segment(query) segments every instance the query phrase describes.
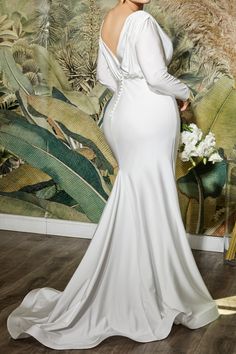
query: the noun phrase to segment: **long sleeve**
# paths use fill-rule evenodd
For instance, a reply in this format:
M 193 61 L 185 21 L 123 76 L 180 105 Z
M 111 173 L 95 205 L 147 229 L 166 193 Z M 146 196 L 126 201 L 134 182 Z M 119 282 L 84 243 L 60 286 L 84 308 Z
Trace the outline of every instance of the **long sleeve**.
M 106 86 L 112 91 L 114 92 L 117 91 L 117 83 L 112 74 L 108 66 L 106 59 L 103 54 L 101 49 L 99 46 L 97 61 L 96 75 L 96 79 L 102 84 Z
M 179 99 L 184 101 L 188 99 L 191 92 L 187 85 L 182 82 L 177 78 L 168 73 L 166 64 L 165 59 L 165 55 L 162 43 L 157 27 L 150 18 L 147 18 L 144 23 L 141 31 L 137 40 L 135 44 L 136 50 L 137 59 L 139 63 L 141 69 L 146 80 L 148 85 L 152 91 L 163 94 L 172 95 Z

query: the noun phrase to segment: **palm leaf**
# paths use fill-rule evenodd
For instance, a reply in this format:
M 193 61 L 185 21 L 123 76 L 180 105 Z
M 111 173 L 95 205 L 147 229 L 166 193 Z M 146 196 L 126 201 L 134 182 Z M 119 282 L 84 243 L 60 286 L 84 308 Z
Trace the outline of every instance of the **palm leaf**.
M 34 167 L 29 165 L 25 163 L 26 164 L 20 165 L 19 169 L 14 170 L 5 177 L 0 178 L 0 191 L 6 192 L 10 192 L 17 191 L 22 188 L 47 181 L 51 179 L 48 175 Z
M 43 47 L 39 45 L 34 45 L 33 48 L 33 55 L 35 60 L 39 67 L 41 72 L 42 72 L 43 76 L 47 83 L 50 88 L 55 87 L 59 89 L 69 91 L 71 90 L 71 86 L 59 64 L 52 54 Z
M 201 98 L 197 99 L 192 107 L 198 125 L 206 135 L 210 131 L 215 134 L 217 145 L 224 148 L 226 155 L 230 153 L 235 143 L 236 119 L 235 120 L 236 100 L 236 96 L 235 81 L 226 76 L 224 76 L 216 82 L 208 92 Z
M 214 164 L 208 162 L 205 166 L 201 161 L 195 168 L 199 177 L 201 178 L 202 185 L 204 198 L 210 197 L 214 198 L 218 197 L 221 193 L 226 181 L 226 176 L 227 164 L 225 160 L 223 160 Z M 197 182 L 192 169 L 185 175 L 181 177 L 177 180 L 178 186 L 181 192 L 190 198 L 195 198 L 197 201 L 199 196 Z M 224 155 L 223 149 L 219 149 L 221 157 L 225 156 Z
M 40 169 L 52 177 L 54 181 L 60 185 L 68 194 L 80 204 L 85 213 L 91 221 L 98 222 L 102 212 L 108 196 L 102 187 L 101 178 L 93 164 L 83 156 L 78 153 L 71 150 L 50 133 L 46 130 L 42 128 L 29 123 L 21 117 L 21 119 L 13 117 L 9 120 L 8 116 L 11 116 L 11 112 L 5 111 L 0 112 L 0 144 L 19 156 L 28 163 Z
M 9 48 L 5 47 L 1 47 L 3 48 L 0 48 L 0 71 L 3 72 L 7 80 L 7 82 L 11 89 L 14 91 L 21 89 L 28 94 L 32 94 L 34 93 L 33 88 L 28 78 L 22 73 L 18 67 L 15 62 L 12 54 Z
M 99 111 L 100 107 L 98 98 L 96 96 L 92 97 L 81 92 L 73 91 L 61 91 L 54 87 L 53 88 L 52 93 L 52 97 L 73 105 L 77 107 L 86 114 L 91 115 L 99 113 Z
M 99 161 L 103 165 L 103 169 L 107 169 L 112 175 L 114 167 L 118 164 L 106 140 L 102 131 L 91 117 L 83 112 L 78 108 L 66 103 L 51 97 L 27 96 L 28 104 L 32 106 L 35 110 L 39 112 L 45 117 L 49 117 L 59 124 L 68 136 L 69 135 L 94 151 Z
M 0 195 L 0 213 L 3 213 L 17 215 L 22 215 L 36 217 L 45 217 L 45 210 L 42 208 L 29 202 L 24 201 L 17 199 L 4 195 L 5 196 Z M 54 216 L 49 213 L 48 212 L 48 217 L 51 217 Z
M 42 216 L 59 219 L 79 221 L 82 222 L 87 222 L 91 221 L 86 217 L 86 215 L 74 209 L 62 204 L 54 202 L 41 199 L 31 194 L 23 192 L 18 192 L 6 193 L 0 192 L 0 200 L 4 202 L 0 208 L 0 212 L 8 213 L 14 211 L 17 206 L 18 210 L 18 214 L 23 212 L 24 216 L 27 211 L 28 215 L 32 216 L 31 209 L 27 208 L 31 206 L 35 212 L 39 212 L 41 214 L 38 216 Z M 12 203 L 9 206 L 9 198 Z M 14 210 L 10 209 L 13 208 Z

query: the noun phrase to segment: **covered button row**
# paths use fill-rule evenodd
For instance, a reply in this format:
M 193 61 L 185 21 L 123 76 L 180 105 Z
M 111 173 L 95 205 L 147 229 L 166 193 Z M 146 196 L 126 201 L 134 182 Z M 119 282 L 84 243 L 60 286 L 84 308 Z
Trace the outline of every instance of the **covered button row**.
M 116 99 L 113 106 L 111 112 L 110 110 L 110 115 L 112 115 L 117 105 L 123 89 L 123 82 L 124 76 L 122 76 L 121 80 L 119 82 L 119 88 Z

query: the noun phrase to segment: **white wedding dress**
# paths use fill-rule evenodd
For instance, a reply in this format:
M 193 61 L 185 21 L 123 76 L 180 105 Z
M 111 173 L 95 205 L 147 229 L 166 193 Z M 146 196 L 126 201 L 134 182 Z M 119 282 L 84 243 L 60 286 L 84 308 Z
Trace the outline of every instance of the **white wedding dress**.
M 175 178 L 175 166 L 180 128 L 180 119 L 176 98 L 183 100 L 188 98 L 190 90 L 184 83 L 167 73 L 167 66 L 172 59 L 173 47 L 170 39 L 151 15 L 143 9 L 128 15 L 121 30 L 116 56 L 102 40 L 100 29 L 97 69 L 97 79 L 111 89 L 114 93 L 106 108 L 102 127 L 106 138 L 119 164 L 119 170 L 110 195 L 87 251 L 63 292 L 48 287 L 33 289 L 26 295 L 21 303 L 8 317 L 7 326 L 11 337 L 15 339 L 32 336 L 47 347 L 58 349 L 78 349 L 94 347 L 108 337 L 115 335 L 125 336 L 139 342 L 148 342 L 162 339 L 168 336 L 174 323 L 193 329 L 203 326 L 218 318 L 219 312 L 203 280 L 195 262 L 181 217 Z

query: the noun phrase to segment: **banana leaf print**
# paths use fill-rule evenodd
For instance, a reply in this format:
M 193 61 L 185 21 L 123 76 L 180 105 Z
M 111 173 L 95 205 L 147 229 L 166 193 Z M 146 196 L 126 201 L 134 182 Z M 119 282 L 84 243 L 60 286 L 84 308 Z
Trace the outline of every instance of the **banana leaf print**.
M 29 193 L 21 192 L 14 192 L 8 193 L 0 192 L 0 212 L 21 215 L 27 215 L 31 207 L 32 211 L 32 216 L 45 217 L 57 219 L 61 219 L 78 221 L 83 222 L 90 222 L 89 218 L 84 214 L 74 209 L 62 204 L 46 200 L 39 198 Z
M 28 94 L 33 94 L 33 88 L 28 78 L 21 72 L 19 68 L 16 64 L 13 57 L 12 53 L 9 48 L 5 47 L 1 47 L 3 48 L 0 48 L 0 72 L 4 72 L 4 73 L 6 77 L 5 83 L 6 81 L 9 87 L 9 88 L 15 91 L 19 90 L 20 88 L 25 92 Z
M 103 188 L 101 181 L 101 177 L 92 163 L 83 156 L 78 153 L 71 150 L 48 131 L 42 128 L 29 123 L 22 117 L 15 119 L 16 113 L 13 117 L 9 111 L 0 112 L 0 143 L 8 149 L 19 156 L 30 164 L 40 169 L 49 175 L 70 195 L 77 201 L 78 201 L 84 212 L 92 222 L 97 222 L 100 217 L 107 199 L 108 195 Z
M 96 80 L 96 62 L 98 46 L 98 32 L 104 14 L 115 4 L 115 0 L 84 1 L 72 0 L 66 3 L 61 0 L 48 1 L 20 0 L 0 0 L 0 110 L 8 109 L 8 113 L 2 111 L 1 121 L 0 192 L 22 192 L 29 195 L 1 195 L 2 212 L 6 211 L 20 213 L 24 215 L 45 215 L 63 219 L 70 218 L 69 209 L 65 209 L 65 216 L 52 210 L 36 203 L 37 198 L 43 201 L 56 203 L 74 210 L 80 214 L 72 214 L 76 220 L 86 218 L 98 221 L 116 177 L 118 164 L 102 132 L 103 116 L 112 93 Z M 231 25 L 235 19 L 235 2 L 206 1 L 198 3 L 192 0 L 185 2 L 180 7 L 178 1 L 162 0 L 145 4 L 145 9 L 152 14 L 172 39 L 174 49 L 173 58 L 168 71 L 187 83 L 196 96 L 188 110 L 181 113 L 181 119 L 194 122 L 206 133 L 210 130 L 215 133 L 217 145 L 223 149 L 225 157 L 229 155 L 235 143 L 236 120 L 234 116 L 236 107 L 235 86 L 235 28 Z M 225 165 L 206 166 L 209 171 L 198 171 L 203 181 L 204 191 L 204 225 L 205 231 L 215 225 L 219 212 L 224 209 L 223 197 Z M 176 175 L 181 212 L 187 231 L 195 234 L 199 211 L 198 194 L 194 176 L 188 173 L 189 164 L 176 160 Z M 36 198 L 30 202 L 26 197 Z M 20 165 L 15 170 L 13 163 Z M 58 155 L 55 149 L 59 146 Z M 62 156 L 58 156 L 60 150 Z
M 236 121 L 235 117 L 236 105 L 236 95 L 235 80 L 225 76 L 215 82 L 211 89 L 199 100 L 194 108 L 194 113 L 197 122 L 205 134 L 210 131 L 211 131 L 215 134 L 216 140 L 224 149 L 226 154 L 229 155 L 232 150 L 235 143 L 236 129 Z
M 192 171 L 188 172 L 186 168 L 190 167 L 190 163 L 182 163 L 179 159 L 177 162 L 177 183 L 179 192 L 179 196 L 186 224 L 188 216 L 194 215 L 194 217 L 197 221 L 197 228 L 190 231 L 194 233 L 199 229 L 199 233 L 203 233 L 205 210 L 210 210 L 212 203 L 212 199 L 220 197 L 226 182 L 226 159 L 231 152 L 235 143 L 236 119 L 235 121 L 236 97 L 235 81 L 227 76 L 224 76 L 216 81 L 207 91 L 199 94 L 192 107 L 197 124 L 202 130 L 206 134 L 210 131 L 215 134 L 217 144 L 224 160 L 214 165 L 209 164 L 205 165 L 201 164 L 195 169 L 201 181 L 203 192 L 203 196 L 198 206 L 198 210 L 194 207 L 195 200 L 199 200 L 196 181 Z M 191 219 L 187 222 L 191 225 Z
M 208 162 L 205 166 L 202 162 L 195 167 L 196 172 L 201 179 L 203 190 L 203 197 L 206 198 L 210 196 L 214 198 L 220 195 L 225 184 L 226 178 L 227 164 L 225 160 L 220 161 L 213 164 Z M 198 193 L 196 180 L 192 169 L 186 175 L 179 178 L 177 182 L 178 182 L 178 186 L 182 193 L 183 193 L 189 197 L 198 200 L 199 196 Z M 223 157 L 223 151 L 220 152 L 221 157 Z
M 61 129 L 65 131 L 67 135 L 69 135 L 91 149 L 95 152 L 101 166 L 112 174 L 113 173 L 113 169 L 117 164 L 116 160 L 104 137 L 103 133 L 94 120 L 88 115 L 83 112 L 78 108 L 71 105 L 60 100 L 50 97 L 28 95 L 27 98 L 28 103 L 32 108 L 43 116 L 48 117 L 60 125 Z

